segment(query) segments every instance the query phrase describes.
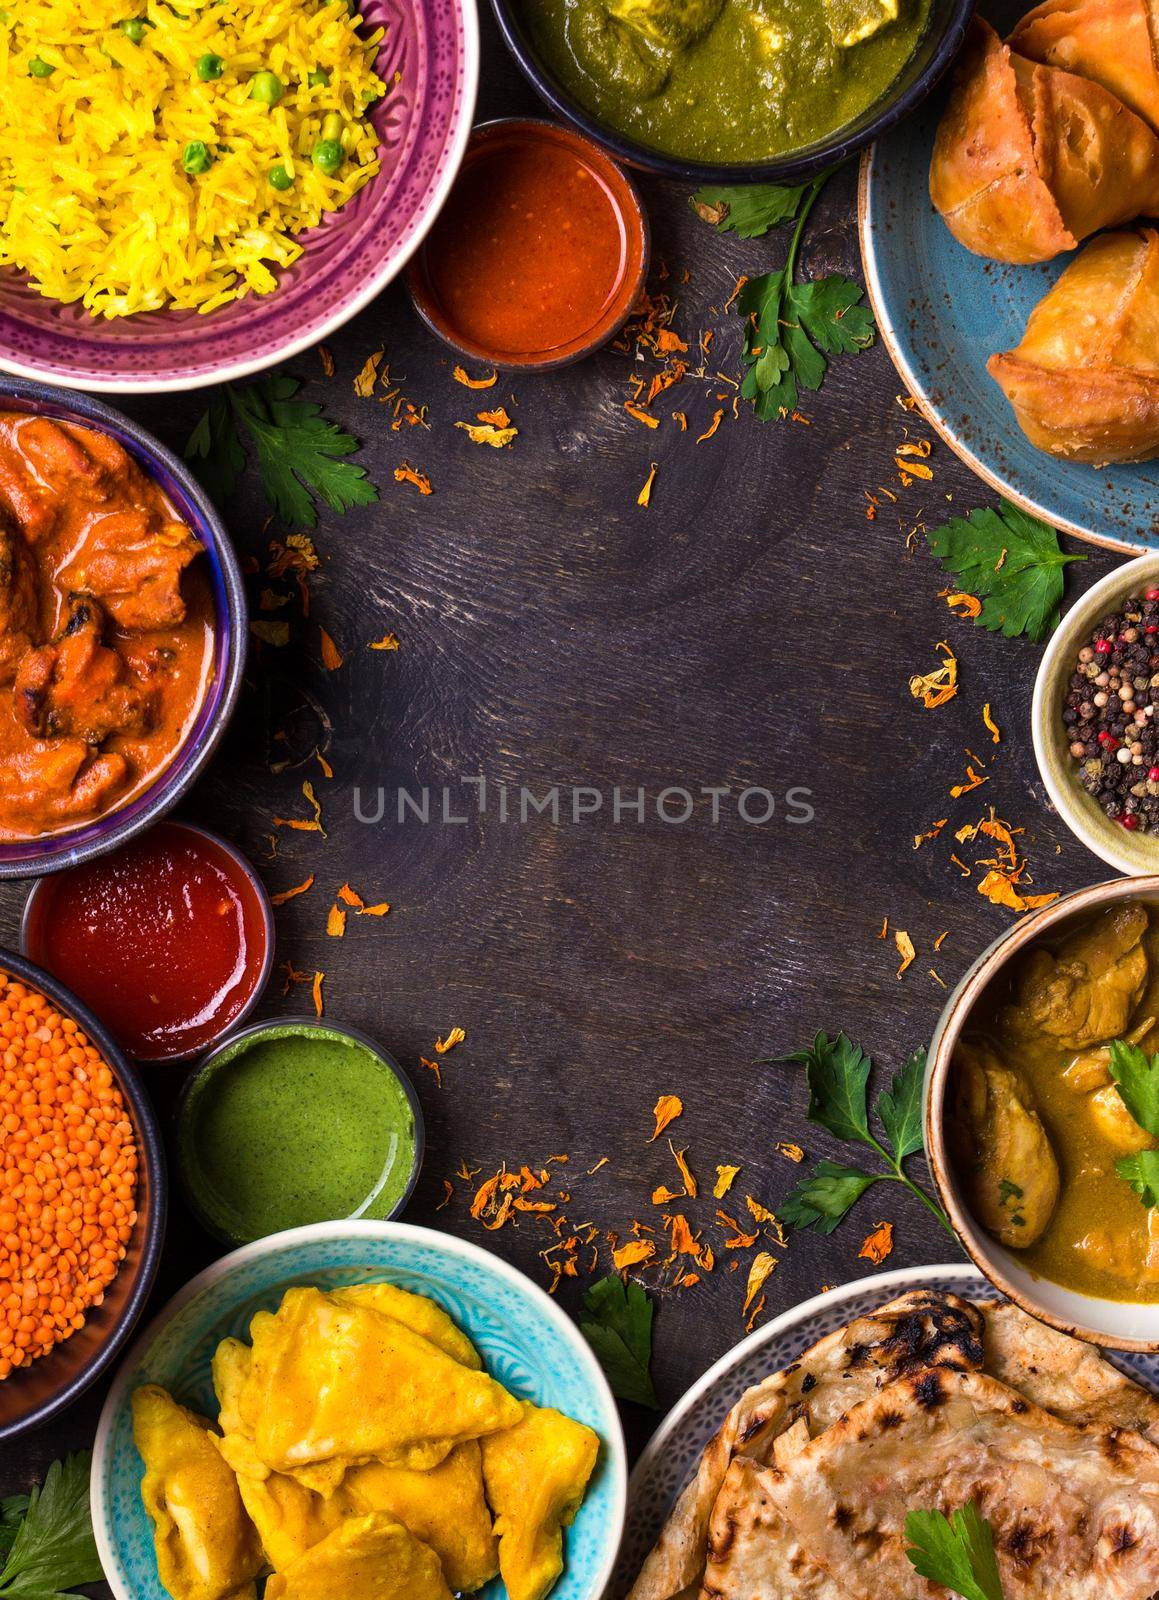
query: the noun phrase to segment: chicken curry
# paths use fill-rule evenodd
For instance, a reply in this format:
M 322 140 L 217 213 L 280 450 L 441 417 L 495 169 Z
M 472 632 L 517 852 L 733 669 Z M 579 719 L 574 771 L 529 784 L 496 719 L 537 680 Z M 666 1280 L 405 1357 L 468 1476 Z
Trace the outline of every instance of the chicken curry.
M 1074 1291 L 1124 1301 L 1159 1301 L 1159 1211 L 1145 1206 L 1115 1164 L 1159 1143 L 1131 1117 L 1111 1072 L 1110 1044 L 1121 1040 L 1140 1047 L 1149 1057 L 1159 1050 L 1159 910 L 1126 900 L 1036 943 L 984 994 L 955 1053 L 949 1128 L 954 1163 L 976 1220 L 1031 1271 Z
M 214 659 L 214 605 L 200 544 L 158 487 L 112 437 L 37 414 L 0 413 L 0 840 L 26 840 L 80 826 L 127 802 L 157 779 L 183 745 L 211 679 Z

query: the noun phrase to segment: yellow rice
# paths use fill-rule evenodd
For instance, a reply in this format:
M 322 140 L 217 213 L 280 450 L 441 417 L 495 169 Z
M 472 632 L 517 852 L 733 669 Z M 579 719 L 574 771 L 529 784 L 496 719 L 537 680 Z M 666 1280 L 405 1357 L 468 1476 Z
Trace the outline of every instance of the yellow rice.
M 250 291 L 264 295 L 277 287 L 276 268 L 290 266 L 303 252 L 296 236 L 345 204 L 378 170 L 378 141 L 366 108 L 386 91 L 373 68 L 383 31 L 363 38 L 345 0 L 176 0 L 177 10 L 164 0 L 0 0 L 0 264 L 25 270 L 41 293 L 109 318 L 170 306 L 207 312 Z M 340 116 L 345 160 L 329 177 L 311 159 L 327 114 Z M 286 93 L 274 108 L 250 97 L 250 80 L 261 69 L 278 74 Z M 203 141 L 215 159 L 207 172 L 189 177 L 182 168 L 183 151 L 194 141 Z M 224 58 L 223 76 L 200 82 L 196 64 L 207 53 Z M 150 24 L 135 44 L 120 25 L 134 16 Z M 268 179 L 278 165 L 294 179 L 290 188 L 279 191 Z M 314 68 L 329 72 L 329 85 L 311 87 L 306 81 Z M 56 69 L 47 77 L 29 73 L 34 58 Z

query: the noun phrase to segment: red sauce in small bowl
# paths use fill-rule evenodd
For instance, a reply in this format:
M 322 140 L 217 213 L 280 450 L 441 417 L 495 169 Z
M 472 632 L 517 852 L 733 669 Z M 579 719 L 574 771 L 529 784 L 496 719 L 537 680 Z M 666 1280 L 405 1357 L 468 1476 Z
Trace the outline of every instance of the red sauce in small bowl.
M 273 956 L 272 924 L 265 893 L 249 866 L 233 849 L 202 829 L 165 821 L 117 851 L 40 881 L 29 897 L 22 936 L 26 955 L 79 995 L 134 1057 L 149 1061 L 181 1061 L 205 1050 L 248 1013 L 265 984 Z
M 644 280 L 648 250 L 647 222 L 638 195 L 624 172 L 592 142 L 567 128 L 536 120 L 491 122 L 475 130 L 459 177 L 408 279 L 416 307 L 431 329 L 464 356 L 506 368 L 547 367 L 578 358 L 611 338 L 625 320 Z

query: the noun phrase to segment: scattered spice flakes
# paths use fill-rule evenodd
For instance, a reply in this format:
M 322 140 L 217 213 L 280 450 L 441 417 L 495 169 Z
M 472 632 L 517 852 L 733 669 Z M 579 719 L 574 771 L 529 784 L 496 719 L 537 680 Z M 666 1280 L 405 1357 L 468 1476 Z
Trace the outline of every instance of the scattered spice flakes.
M 889 918 L 888 915 L 883 918 L 881 928 L 877 936 L 879 939 L 883 940 L 888 936 L 889 926 Z
M 949 930 L 945 930 L 934 939 L 933 947 L 934 951 L 938 951 L 949 934 Z
M 294 818 L 284 818 L 276 816 L 272 819 L 274 827 L 287 827 L 294 831 L 307 832 L 317 832 L 326 837 L 321 820 L 322 812 L 311 782 L 306 779 L 301 786 L 301 791 L 315 814 L 310 819 Z
M 435 1044 L 435 1050 L 440 1055 L 445 1054 L 458 1045 L 464 1042 L 467 1036 L 463 1027 L 455 1026 L 449 1032 L 445 1040 L 437 1037 Z
M 455 365 L 452 371 L 452 375 L 455 381 L 467 388 L 473 390 L 484 390 L 495 386 L 498 380 L 498 371 L 493 371 L 490 376 L 479 379 L 473 379 L 462 365 Z
M 904 487 L 909 487 L 913 477 L 927 481 L 932 480 L 934 476 L 933 470 L 928 465 L 921 461 L 902 457 L 897 455 L 895 461 Z
M 981 600 L 968 592 L 954 592 L 944 589 L 941 594 L 953 615 L 964 620 L 972 620 L 980 615 L 982 608 Z
M 937 820 L 925 833 L 913 835 L 914 840 L 913 849 L 918 850 L 924 842 L 935 840 L 939 835 L 949 819 L 945 817 Z
M 719 1199 L 724 1198 L 741 1170 L 740 1166 L 718 1164 L 716 1168 L 716 1179 L 713 1189 L 713 1197 Z
M 335 365 L 333 356 L 328 346 L 322 344 L 317 348 L 324 376 L 331 379 L 335 372 Z
M 587 1170 L 587 1176 L 592 1176 L 604 1166 L 609 1164 L 609 1160 L 606 1156 L 600 1158 L 593 1167 Z
M 312 998 L 316 1015 L 320 1019 L 324 1013 L 323 987 L 325 980 L 324 971 L 316 970 L 313 977 L 312 986 Z
M 286 903 L 290 900 L 308 891 L 313 885 L 315 881 L 315 875 L 311 874 L 299 884 L 270 896 L 271 905 L 278 907 Z
M 491 410 L 481 410 L 476 413 L 477 420 L 482 423 L 488 424 L 501 429 L 512 426 L 511 417 L 504 406 L 500 406 Z
M 361 909 L 365 903 L 360 895 L 348 882 L 344 882 L 337 891 L 337 900 L 354 909 Z
M 697 438 L 696 443 L 700 444 L 709 440 L 716 434 L 724 417 L 725 413 L 723 409 L 717 409 L 714 413 L 712 421 L 707 430 Z
M 660 425 L 659 419 L 646 411 L 639 405 L 631 401 L 626 401 L 623 408 L 635 419 L 651 429 L 658 429 Z
M 1057 892 L 1022 895 L 1008 875 L 997 869 L 990 869 L 977 885 L 977 892 L 996 905 L 1005 906 L 1017 912 L 1023 912 L 1051 904 L 1060 897 Z
M 382 638 L 369 644 L 368 648 L 373 651 L 385 651 L 394 652 L 399 650 L 400 642 L 397 635 L 393 632 L 387 632 Z
M 273 647 L 281 648 L 288 644 L 290 635 L 289 623 L 283 620 L 271 621 L 260 619 L 251 619 L 249 624 L 250 632 L 262 642 Z
M 434 492 L 430 477 L 405 462 L 394 468 L 394 477 L 397 482 L 404 482 L 412 485 L 424 496 L 429 496 Z
M 879 1265 L 891 1255 L 893 1248 L 893 1224 L 883 1220 L 865 1239 L 858 1252 L 858 1257 L 869 1260 L 873 1265 Z
M 759 1231 L 747 1232 L 738 1219 L 719 1209 L 716 1212 L 716 1217 L 721 1226 L 732 1235 L 725 1240 L 725 1248 L 731 1250 L 747 1249 L 756 1244 L 759 1238 Z
M 435 1208 L 436 1211 L 440 1211 L 449 1205 L 454 1196 L 454 1184 L 449 1180 L 444 1178 L 443 1182 L 444 1194 L 444 1198 Z
M 688 421 L 686 413 L 681 410 L 676 410 L 671 413 L 673 421 L 676 421 L 681 432 L 687 432 L 688 428 Z
M 666 1215 L 663 1222 L 669 1229 L 669 1245 L 672 1256 L 687 1255 L 693 1258 L 703 1271 L 710 1272 L 714 1269 L 714 1257 L 710 1246 L 702 1241 L 699 1234 L 694 1233 L 685 1214 L 679 1212 Z
M 373 905 L 362 905 L 358 907 L 356 915 L 360 916 L 381 917 L 389 914 L 391 907 L 390 902 L 380 902 Z
M 458 429 L 465 430 L 472 443 L 491 446 L 496 449 L 509 447 L 518 434 L 518 429 L 512 425 L 499 427 L 490 422 L 469 423 L 457 420 L 454 425 Z
M 334 774 L 332 766 L 321 750 L 315 747 L 313 754 L 320 768 L 324 777 L 329 780 L 333 778 Z
M 982 720 L 987 730 L 991 736 L 992 742 L 996 745 L 1001 743 L 1002 737 L 1001 731 L 993 717 L 990 703 L 985 703 L 982 710 Z
M 674 1095 L 660 1095 L 654 1108 L 655 1128 L 649 1142 L 654 1142 L 672 1122 L 682 1115 L 684 1109 L 681 1097 Z
M 266 612 L 279 610 L 290 603 L 291 596 L 287 594 L 280 594 L 265 587 L 259 594 L 259 609 Z
M 961 783 L 953 785 L 950 790 L 951 797 L 958 798 L 976 789 L 989 781 L 988 775 L 977 773 L 972 762 L 967 762 L 966 777 Z
M 344 657 L 332 637 L 325 628 L 319 627 L 322 664 L 327 671 L 336 671 L 344 665 Z
M 373 394 L 379 370 L 385 354 L 385 348 L 381 347 L 368 357 L 353 381 L 354 393 L 360 397 L 367 398 Z
M 742 1309 L 742 1314 L 747 1313 L 749 1309 L 778 1265 L 777 1259 L 768 1252 L 762 1250 L 754 1257 L 749 1270 L 744 1303 Z
M 684 1187 L 684 1195 L 690 1198 L 697 1198 L 699 1191 L 698 1182 L 687 1161 L 687 1150 L 677 1150 L 669 1139 L 669 1148 L 680 1172 Z
M 916 951 L 913 941 L 907 931 L 895 929 L 894 940 L 897 951 L 902 960 L 896 975 L 899 980 L 916 958 Z
M 617 1271 L 624 1271 L 633 1266 L 642 1265 L 654 1259 L 656 1252 L 655 1244 L 652 1240 L 636 1239 L 628 1242 L 612 1251 L 612 1260 Z
M 928 971 L 928 975 L 935 980 L 944 991 L 948 986 L 935 969 L 931 967 Z
M 778 1141 L 775 1146 L 776 1150 L 787 1159 L 798 1164 L 804 1162 L 806 1153 L 803 1148 L 796 1144 L 783 1141 Z
M 968 879 L 972 874 L 972 869 L 961 860 L 956 853 L 951 853 L 950 861 L 957 866 L 962 876 Z
M 674 1190 L 665 1185 L 661 1185 L 653 1190 L 651 1196 L 651 1203 L 655 1206 L 669 1206 L 675 1201 L 684 1197 L 683 1192 Z
M 303 983 L 309 983 L 311 979 L 309 974 L 294 968 L 291 962 L 287 960 L 280 964 L 279 970 L 284 971 L 285 977 L 282 992 L 283 996 L 287 995 L 294 986 Z
M 637 504 L 643 508 L 649 506 L 652 492 L 658 469 L 658 463 L 652 461 L 647 478 L 637 497 Z
M 945 704 L 958 693 L 958 664 L 957 659 L 947 642 L 939 640 L 935 648 L 943 653 L 944 659 L 940 666 L 932 672 L 912 675 L 909 680 L 910 693 L 916 699 L 920 699 L 926 709 L 935 709 Z
M 345 936 L 347 914 L 344 908 L 334 903 L 330 908 L 327 919 L 326 932 L 329 937 L 341 938 Z
M 782 1248 L 787 1248 L 788 1241 L 781 1224 L 775 1213 L 749 1195 L 746 1199 L 746 1205 L 750 1213 L 759 1224 L 768 1228 L 778 1245 Z
M 441 1090 L 442 1085 L 441 1066 L 439 1062 L 430 1060 L 420 1055 L 420 1065 L 424 1068 L 429 1070 L 434 1074 L 437 1085 Z

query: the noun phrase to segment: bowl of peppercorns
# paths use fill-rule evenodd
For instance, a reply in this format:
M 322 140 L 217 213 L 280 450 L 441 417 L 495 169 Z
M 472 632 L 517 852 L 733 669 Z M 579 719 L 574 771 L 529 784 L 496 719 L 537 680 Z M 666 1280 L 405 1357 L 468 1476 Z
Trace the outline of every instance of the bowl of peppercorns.
M 1087 591 L 1065 616 L 1045 652 L 1036 681 L 1032 709 L 1032 733 L 1037 762 L 1050 799 L 1075 836 L 1102 860 L 1129 875 L 1159 868 L 1159 556 L 1146 555 L 1113 571 Z

